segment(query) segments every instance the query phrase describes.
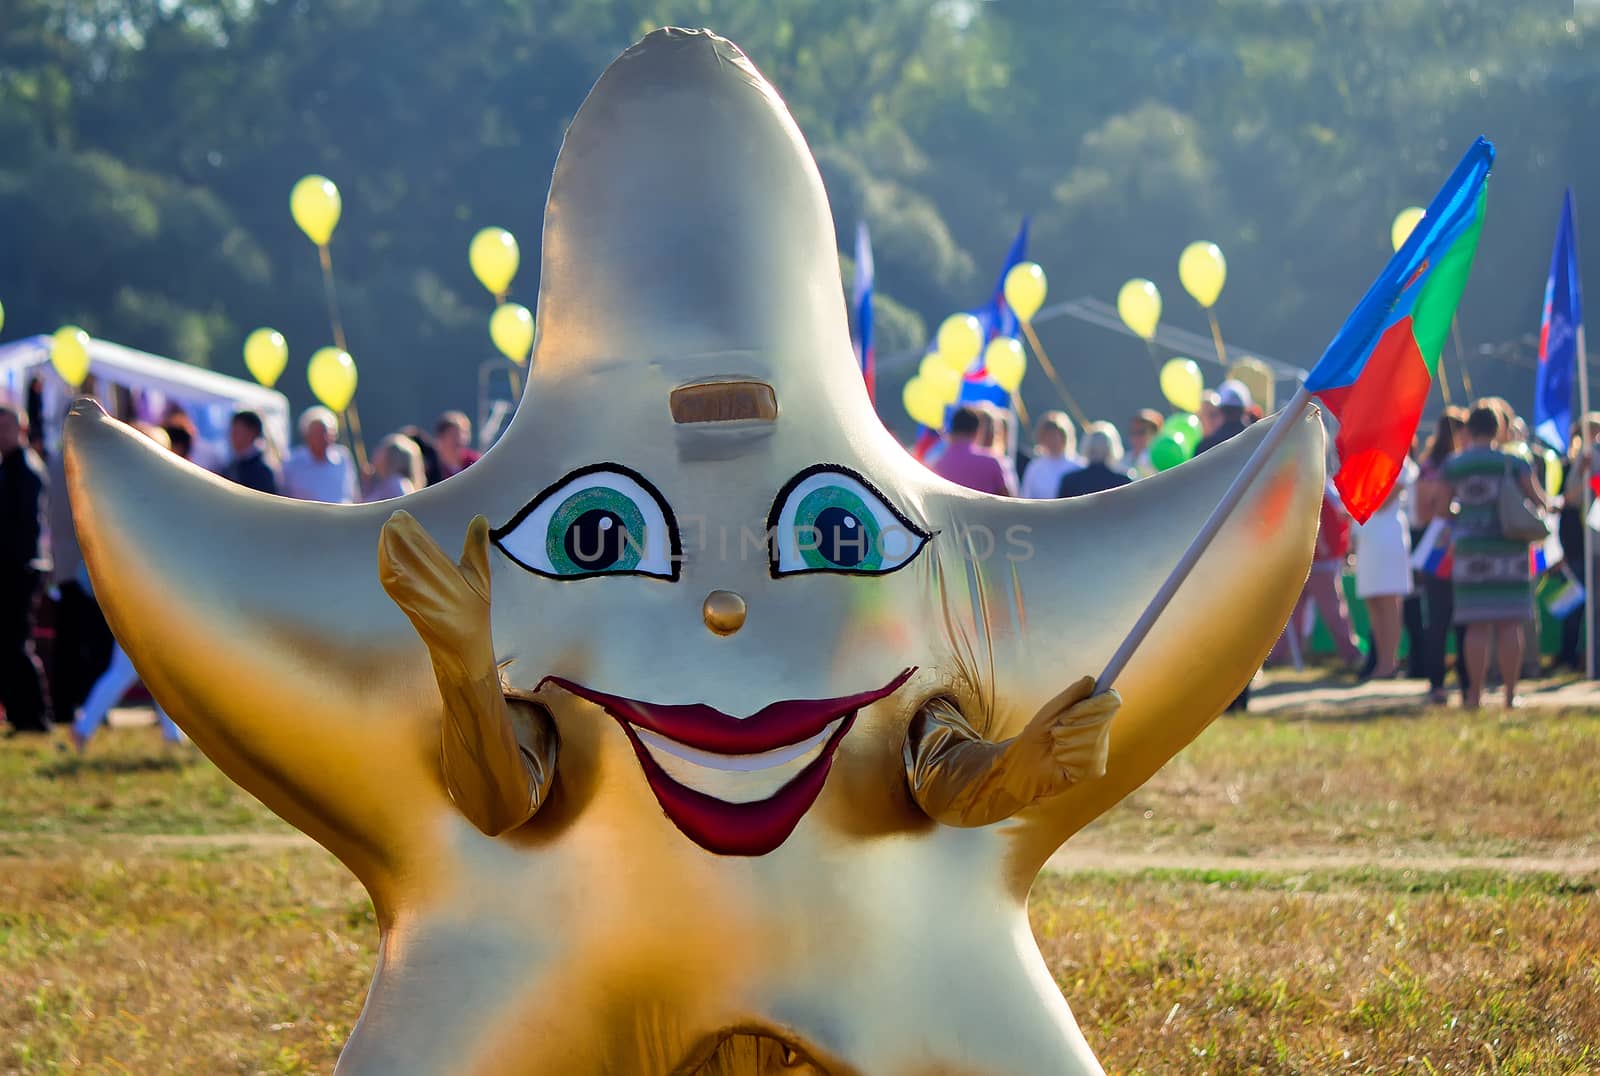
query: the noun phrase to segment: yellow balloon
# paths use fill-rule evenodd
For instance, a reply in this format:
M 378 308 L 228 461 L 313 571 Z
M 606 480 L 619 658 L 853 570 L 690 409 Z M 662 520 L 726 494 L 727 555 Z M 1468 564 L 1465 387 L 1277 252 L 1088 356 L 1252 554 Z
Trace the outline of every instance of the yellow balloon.
M 1153 339 L 1161 315 L 1162 303 L 1159 291 L 1153 282 L 1142 278 L 1134 278 L 1126 282 L 1119 291 L 1117 302 L 1118 313 L 1126 325 L 1139 336 L 1147 340 Z
M 903 389 L 903 404 L 908 414 L 920 425 L 937 430 L 942 424 L 944 406 L 935 399 L 928 382 L 919 375 L 907 381 Z
M 288 359 L 288 348 L 284 337 L 275 330 L 268 328 L 258 328 L 248 335 L 242 347 L 246 367 L 261 385 L 272 388 L 285 369 Z
M 481 229 L 473 238 L 469 247 L 469 261 L 475 277 L 491 294 L 498 297 L 506 293 L 520 266 L 520 251 L 516 238 L 508 231 L 497 226 Z
M 1199 412 L 1204 383 L 1200 369 L 1194 361 L 1184 358 L 1174 358 L 1163 365 L 1160 374 L 1160 386 L 1165 396 L 1174 407 L 1190 414 Z
M 949 405 L 955 403 L 960 394 L 964 379 L 963 375 L 947 368 L 943 371 L 935 372 L 923 378 L 941 405 Z
M 948 316 L 938 330 L 936 339 L 938 352 L 944 355 L 950 365 L 964 372 L 977 357 L 983 345 L 983 329 L 977 319 L 969 314 L 959 313 Z
M 932 351 L 925 354 L 920 361 L 917 376 L 927 376 L 938 377 L 942 371 L 951 370 L 952 368 L 942 353 L 937 351 Z
M 533 317 L 526 307 L 516 303 L 504 303 L 499 306 L 491 316 L 489 324 L 490 335 L 495 345 L 506 357 L 520 365 L 527 360 L 535 335 L 535 325 Z
M 90 339 L 87 333 L 77 326 L 68 325 L 60 328 L 52 335 L 51 361 L 55 370 L 68 385 L 75 389 L 81 386 L 89 371 L 90 360 L 88 350 Z
M 1543 453 L 1545 462 L 1545 487 L 1548 498 L 1553 499 L 1561 495 L 1564 485 L 1564 469 L 1562 457 L 1551 449 L 1546 448 Z
M 988 374 L 996 383 L 1013 394 L 1018 390 L 1026 370 L 1026 355 L 1021 345 L 1014 337 L 997 337 L 988 344 L 984 353 L 984 363 Z
M 310 386 L 317 399 L 325 406 L 336 412 L 343 412 L 348 406 L 357 388 L 357 372 L 354 359 L 346 352 L 332 346 L 321 348 L 313 354 L 308 366 L 307 375 Z
M 1226 278 L 1226 259 L 1217 244 L 1206 241 L 1197 241 L 1188 245 L 1180 255 L 1179 274 L 1182 285 L 1201 307 L 1208 309 L 1215 304 L 1224 286 Z
M 1042 267 L 1033 262 L 1023 262 L 1014 266 L 1005 277 L 1003 289 L 1007 304 L 1019 319 L 1025 322 L 1030 322 L 1044 302 L 1047 292 L 1047 280 Z
M 333 182 L 320 175 L 308 175 L 297 181 L 292 190 L 290 200 L 291 213 L 296 223 L 312 242 L 320 247 L 328 243 L 341 215 L 342 201 L 338 188 Z
M 928 376 L 918 375 L 907 382 L 903 392 L 903 401 L 908 414 L 921 425 L 937 430 L 943 428 L 945 409 L 953 402 L 959 392 L 960 377 L 945 371 Z
M 1411 206 L 1400 211 L 1394 219 L 1391 228 L 1391 240 L 1393 248 L 1397 253 L 1425 214 L 1423 207 Z

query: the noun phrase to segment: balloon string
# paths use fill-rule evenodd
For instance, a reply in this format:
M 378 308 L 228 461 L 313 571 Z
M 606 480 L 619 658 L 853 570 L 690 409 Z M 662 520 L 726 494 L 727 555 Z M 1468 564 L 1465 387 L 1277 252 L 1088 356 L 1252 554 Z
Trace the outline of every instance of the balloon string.
M 364 475 L 368 469 L 368 461 L 364 447 L 362 431 L 358 412 L 353 399 L 348 405 L 345 413 L 347 429 L 349 433 L 360 470 Z
M 329 246 L 325 243 L 318 245 L 319 258 L 323 276 L 324 288 L 335 345 L 342 351 L 348 353 L 348 348 L 339 309 Z M 346 431 L 360 470 L 364 475 L 369 468 L 358 414 L 353 401 L 346 408 Z
M 1220 330 L 1220 326 L 1213 309 L 1207 308 L 1207 314 L 1212 335 L 1219 362 L 1226 371 L 1227 365 L 1227 358 L 1223 338 Z
M 1441 352 L 1438 367 L 1438 380 L 1444 404 L 1447 408 L 1453 406 L 1452 394 L 1443 353 Z M 1458 366 L 1460 365 L 1458 349 Z
M 339 309 L 329 247 L 325 244 L 320 244 L 318 248 L 323 277 L 325 296 L 329 312 L 330 322 L 335 344 L 340 350 L 348 352 L 347 345 Z
M 1458 371 L 1462 379 L 1468 399 L 1476 398 L 1465 361 L 1460 338 L 1458 317 L 1452 317 L 1451 329 L 1457 361 Z
M 518 406 L 522 392 L 521 378 L 518 369 L 518 364 L 512 359 L 513 366 L 508 371 L 508 378 L 511 391 L 513 410 Z M 508 302 L 508 291 L 493 292 L 493 296 L 497 310 Z
M 1025 407 L 1019 387 L 1019 389 L 1011 394 L 1012 403 L 1024 428 L 1029 428 L 1033 425 Z
M 1087 415 L 1061 381 L 1043 348 L 1031 324 L 1031 320 L 1019 319 L 1024 334 L 1049 379 L 1055 387 L 1080 427 L 1087 427 L 1090 421 Z

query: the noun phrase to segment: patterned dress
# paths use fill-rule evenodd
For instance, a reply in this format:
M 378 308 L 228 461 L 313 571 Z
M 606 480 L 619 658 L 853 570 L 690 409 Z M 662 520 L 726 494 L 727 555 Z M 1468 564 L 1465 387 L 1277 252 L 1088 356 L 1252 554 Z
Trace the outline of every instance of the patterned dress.
M 1532 475 L 1528 462 L 1491 448 L 1469 448 L 1446 460 L 1442 475 L 1450 484 L 1459 511 L 1453 526 L 1453 554 L 1454 622 L 1460 624 L 1500 621 L 1526 622 L 1532 616 L 1533 596 L 1528 543 L 1505 539 L 1499 521 L 1498 501 L 1503 483 Z

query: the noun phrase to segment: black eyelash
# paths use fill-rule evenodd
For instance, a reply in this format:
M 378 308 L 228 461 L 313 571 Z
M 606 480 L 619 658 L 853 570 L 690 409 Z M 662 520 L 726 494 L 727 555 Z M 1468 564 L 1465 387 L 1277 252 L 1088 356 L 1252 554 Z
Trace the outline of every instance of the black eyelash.
M 679 527 L 671 506 L 653 483 L 640 473 L 624 465 L 616 463 L 595 463 L 572 471 L 540 491 L 505 524 L 492 530 L 490 536 L 496 547 L 509 559 L 528 572 L 546 578 L 564 581 L 603 577 L 637 576 L 674 582 L 678 580 L 683 557 Z M 552 495 L 577 479 L 596 473 L 616 474 L 632 480 L 653 498 L 661 512 L 668 533 L 670 573 L 666 574 L 639 570 L 586 572 L 574 574 L 555 574 L 528 564 L 518 558 L 503 544 L 502 539 L 510 534 L 540 505 Z
M 912 562 L 933 535 L 916 524 L 887 496 L 863 475 L 851 468 L 842 465 L 822 463 L 808 467 L 791 478 L 779 491 L 774 500 L 767 519 L 767 530 L 769 550 L 769 572 L 773 578 L 805 574 L 822 573 L 838 575 L 883 576 L 899 570 Z M 789 496 L 799 484 L 819 473 L 839 474 L 852 479 L 867 489 L 910 532 L 920 539 L 918 547 L 899 564 L 884 570 L 802 568 L 786 571 L 780 570 L 777 542 L 778 519 Z

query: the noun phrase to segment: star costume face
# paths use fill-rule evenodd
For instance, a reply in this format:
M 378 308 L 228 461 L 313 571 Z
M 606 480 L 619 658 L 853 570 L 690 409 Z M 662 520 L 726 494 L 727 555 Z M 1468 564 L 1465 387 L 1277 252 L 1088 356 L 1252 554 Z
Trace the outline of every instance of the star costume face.
M 393 505 L 344 507 L 286 502 L 230 486 L 159 450 L 87 405 L 68 422 L 70 485 L 82 547 L 108 618 L 156 697 L 224 771 L 347 863 L 371 892 L 382 931 L 381 958 L 361 1020 L 339 1063 L 341 1073 L 676 1073 L 724 1071 L 1035 1074 L 1100 1072 L 1030 937 L 1024 903 L 1034 875 L 1062 841 L 1140 784 L 1219 712 L 1259 664 L 1288 615 L 1309 565 L 1323 480 L 1321 424 L 1304 418 L 1129 666 L 1102 776 L 974 829 L 934 823 L 907 780 L 908 728 L 933 701 L 992 742 L 1016 736 L 1074 675 L 1102 666 L 1256 442 L 1260 427 L 1176 471 L 1083 501 L 1031 502 L 992 498 L 944 483 L 906 455 L 872 412 L 851 353 L 830 213 L 811 155 L 779 97 L 734 46 L 705 32 L 654 32 L 607 70 L 569 129 L 546 207 L 537 345 L 525 398 L 504 438 L 474 467 L 403 502 L 425 533 L 453 543 L 481 513 L 494 529 L 461 570 L 492 626 L 489 696 L 513 699 L 517 744 L 543 743 L 556 769 L 531 778 L 536 813 L 475 827 L 448 759 L 495 753 L 443 720 L 467 665 L 424 643 L 377 579 L 374 555 Z M 390 559 L 384 586 L 406 581 Z

